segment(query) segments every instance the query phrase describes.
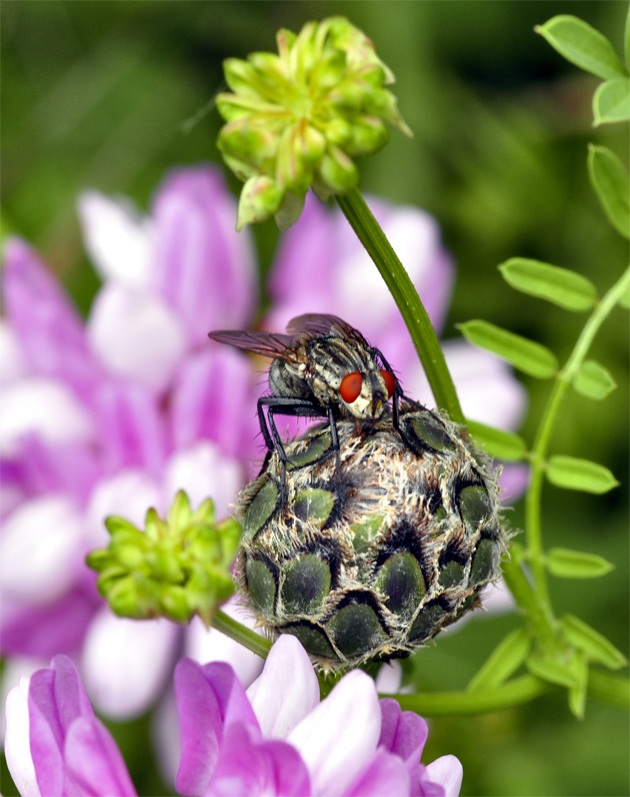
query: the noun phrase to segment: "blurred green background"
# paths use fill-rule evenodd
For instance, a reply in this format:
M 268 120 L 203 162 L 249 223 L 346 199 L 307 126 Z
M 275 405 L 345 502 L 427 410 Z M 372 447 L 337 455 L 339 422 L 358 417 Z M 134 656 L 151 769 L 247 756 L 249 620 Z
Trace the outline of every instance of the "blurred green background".
M 373 39 L 379 55 L 396 73 L 399 108 L 416 135 L 411 141 L 394 132 L 390 146 L 362 165 L 362 189 L 398 202 L 419 205 L 438 217 L 446 245 L 454 253 L 458 274 L 445 337 L 456 337 L 455 323 L 479 316 L 545 344 L 565 360 L 585 319 L 510 290 L 495 267 L 510 256 L 522 255 L 578 270 L 605 292 L 627 264 L 627 243 L 609 226 L 590 187 L 586 169 L 587 141 L 608 146 L 628 163 L 628 126 L 592 129 L 590 100 L 599 81 L 568 64 L 532 31 L 534 26 L 561 12 L 580 16 L 607 35 L 620 53 L 627 3 L 478 0 L 311 2 L 208 2 L 4 0 L 2 4 L 2 226 L 33 241 L 85 312 L 99 284 L 83 253 L 75 210 L 77 192 L 88 187 L 132 197 L 143 209 L 168 168 L 219 158 L 214 142 L 221 120 L 212 108 L 193 127 L 187 124 L 223 87 L 221 59 L 274 48 L 275 32 L 280 26 L 298 30 L 306 20 L 342 13 Z M 628 714 L 590 701 L 582 723 L 571 717 L 560 692 L 520 708 L 472 718 L 432 720 L 425 762 L 448 752 L 458 755 L 464 766 L 463 795 L 628 795 Z M 552 581 L 552 597 L 558 614 L 571 611 L 602 632 L 623 651 L 628 653 L 628 312 L 615 309 L 590 352 L 612 372 L 620 387 L 602 404 L 572 394 L 566 399 L 552 443 L 552 452 L 593 459 L 611 468 L 623 486 L 600 498 L 546 487 L 544 495 L 544 543 L 598 553 L 617 565 L 611 575 L 591 581 Z M 462 688 L 501 638 L 520 621 L 513 615 L 476 618 L 413 657 L 412 675 L 420 689 Z M 113 726 L 140 794 L 166 794 L 151 757 L 149 717 L 126 726 Z M 525 378 L 531 399 L 522 434 L 531 443 L 550 385 Z M 263 272 L 270 266 L 279 235 L 271 222 L 255 229 Z M 3 762 L 2 794 L 16 794 Z M 509 517 L 514 528 L 523 524 L 521 505 Z

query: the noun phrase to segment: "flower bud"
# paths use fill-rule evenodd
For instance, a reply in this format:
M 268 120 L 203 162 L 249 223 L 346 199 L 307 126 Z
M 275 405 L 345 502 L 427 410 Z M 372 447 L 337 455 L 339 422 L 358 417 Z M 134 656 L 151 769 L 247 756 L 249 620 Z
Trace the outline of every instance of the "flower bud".
M 215 524 L 213 502 L 207 498 L 193 514 L 187 495 L 181 490 L 176 497 L 164 521 L 153 508 L 147 512 L 144 532 L 122 518 L 110 517 L 105 521 L 112 537 L 109 548 L 91 552 L 87 558 L 87 565 L 99 572 L 97 587 L 117 615 L 142 619 L 164 616 L 177 622 L 187 623 L 196 612 L 208 625 L 216 608 L 228 599 L 235 588 L 229 571 L 240 540 L 241 528 L 239 523 L 231 519 Z
M 266 220 L 273 214 L 283 230 L 299 218 L 306 193 L 311 185 L 320 197 L 347 192 L 356 186 L 359 176 L 351 157 L 374 153 L 388 141 L 386 122 L 411 135 L 396 106 L 396 99 L 384 86 L 394 81 L 393 74 L 378 57 L 370 40 L 343 17 L 332 17 L 318 23 L 308 22 L 297 35 L 282 28 L 277 35 L 278 54 L 252 53 L 247 60 L 229 59 L 224 62 L 226 80 L 233 93 L 223 93 L 217 99 L 217 108 L 227 123 L 219 133 L 218 146 L 227 164 L 244 183 L 239 204 L 237 230 L 250 222 Z

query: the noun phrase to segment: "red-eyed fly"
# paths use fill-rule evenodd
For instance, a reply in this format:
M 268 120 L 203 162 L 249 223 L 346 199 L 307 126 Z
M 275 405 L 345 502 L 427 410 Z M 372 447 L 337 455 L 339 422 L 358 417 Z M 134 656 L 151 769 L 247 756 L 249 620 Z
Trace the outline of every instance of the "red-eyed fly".
M 209 333 L 210 339 L 274 359 L 269 374 L 270 396 L 261 397 L 258 402 L 258 415 L 262 433 L 270 452 L 275 447 L 282 461 L 286 463 L 286 455 L 274 421 L 274 414 L 311 417 L 326 416 L 330 424 L 332 447 L 338 456 L 339 446 L 336 421 L 342 419 L 355 419 L 357 426 L 380 419 L 391 397 L 393 426 L 400 432 L 398 403 L 403 394 L 399 383 L 381 352 L 368 344 L 361 333 L 336 316 L 321 314 L 305 314 L 290 321 L 285 334 L 239 331 L 216 331 Z M 268 426 L 263 409 L 268 406 Z

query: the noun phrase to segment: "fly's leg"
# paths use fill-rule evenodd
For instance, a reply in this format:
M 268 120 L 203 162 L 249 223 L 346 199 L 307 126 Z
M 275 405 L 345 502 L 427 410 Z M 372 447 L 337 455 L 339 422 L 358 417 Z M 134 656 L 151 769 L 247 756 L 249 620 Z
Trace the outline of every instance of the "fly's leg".
M 291 416 L 318 417 L 324 414 L 320 405 L 312 400 L 295 397 L 286 397 L 266 396 L 258 399 L 258 413 L 261 430 L 267 446 L 270 451 L 277 450 L 281 463 L 286 464 L 287 458 L 282 441 L 273 418 L 276 413 Z M 268 406 L 267 419 L 265 416 L 263 407 Z
M 338 434 L 336 423 L 333 412 L 333 407 L 329 403 L 328 410 L 328 416 L 331 435 L 331 446 L 335 453 L 337 469 L 341 471 L 340 454 L 340 450 Z

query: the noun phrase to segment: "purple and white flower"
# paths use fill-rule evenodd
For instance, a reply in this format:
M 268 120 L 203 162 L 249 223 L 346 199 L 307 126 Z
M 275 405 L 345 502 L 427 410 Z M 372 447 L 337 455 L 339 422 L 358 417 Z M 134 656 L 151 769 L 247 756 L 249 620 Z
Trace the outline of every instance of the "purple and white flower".
M 345 675 L 321 703 L 318 682 L 309 658 L 297 639 L 285 634 L 273 646 L 261 675 L 246 692 L 229 664 L 220 662 L 203 665 L 183 658 L 174 670 L 182 745 L 176 784 L 181 795 L 211 797 L 259 795 L 294 797 L 376 797 L 380 795 L 430 797 L 458 797 L 463 770 L 457 758 L 448 754 L 427 765 L 419 763 L 428 732 L 427 723 L 413 712 L 402 712 L 396 700 L 378 698 L 373 680 L 359 669 Z M 22 681 L 8 696 L 6 753 L 10 771 L 22 796 L 86 794 L 128 796 L 136 793 L 115 742 L 94 714 L 72 661 L 64 656 L 56 656 L 49 667 Z
M 121 514 L 140 526 L 150 505 L 165 513 L 178 489 L 186 489 L 194 506 L 211 495 L 220 519 L 249 475 L 258 450 L 255 408 L 257 377 L 246 357 L 206 342 L 207 331 L 218 326 L 248 327 L 256 304 L 256 272 L 251 237 L 233 232 L 236 207 L 217 169 L 201 167 L 172 173 L 157 193 L 150 217 L 141 218 L 124 205 L 90 191 L 78 202 L 87 248 L 103 281 L 85 324 L 37 254 L 21 239 L 9 239 L 4 256 L 3 287 L 6 313 L 0 338 L 3 384 L 0 412 L 4 520 L 0 546 L 3 561 L 2 600 L 2 655 L 28 657 L 40 662 L 59 652 L 81 654 L 85 680 L 99 709 L 119 719 L 140 713 L 150 705 L 170 673 L 180 644 L 180 629 L 167 622 L 136 623 L 115 618 L 95 591 L 94 576 L 83 563 L 87 551 L 108 544 L 103 521 L 108 514 Z

